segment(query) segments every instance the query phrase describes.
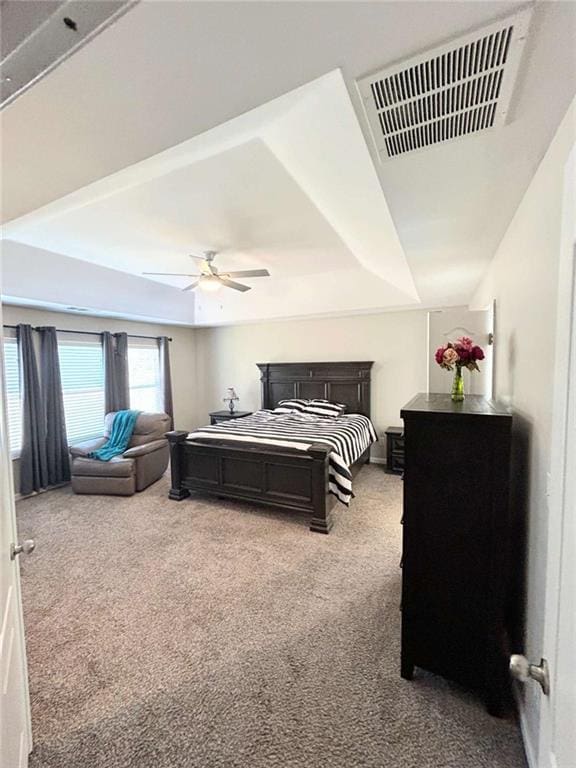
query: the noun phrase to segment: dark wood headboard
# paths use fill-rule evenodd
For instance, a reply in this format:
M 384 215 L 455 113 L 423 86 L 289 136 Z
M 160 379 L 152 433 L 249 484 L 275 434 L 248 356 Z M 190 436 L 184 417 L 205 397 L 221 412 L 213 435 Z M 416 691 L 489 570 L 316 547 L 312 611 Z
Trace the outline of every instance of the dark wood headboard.
M 302 398 L 307 399 L 320 398 L 342 403 L 347 406 L 347 413 L 360 413 L 370 417 L 370 392 L 372 361 L 366 362 L 269 363 L 257 364 L 261 372 L 262 392 L 262 408 L 274 409 L 280 400 L 292 398 Z

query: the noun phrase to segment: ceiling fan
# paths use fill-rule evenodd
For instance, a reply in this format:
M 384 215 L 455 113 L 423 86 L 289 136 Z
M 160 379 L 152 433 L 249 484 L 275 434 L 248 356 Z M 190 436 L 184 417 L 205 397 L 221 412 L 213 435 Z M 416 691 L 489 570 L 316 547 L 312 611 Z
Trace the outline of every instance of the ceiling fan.
M 236 282 L 230 278 L 269 277 L 270 273 L 265 269 L 259 269 L 221 272 L 212 264 L 218 252 L 210 250 L 204 252 L 203 256 L 189 254 L 191 258 L 197 259 L 203 262 L 199 274 L 185 273 L 142 272 L 143 275 L 166 276 L 182 276 L 199 278 L 181 290 L 186 291 L 193 290 L 198 287 L 205 291 L 216 291 L 222 286 L 243 292 L 250 290 L 250 286 Z

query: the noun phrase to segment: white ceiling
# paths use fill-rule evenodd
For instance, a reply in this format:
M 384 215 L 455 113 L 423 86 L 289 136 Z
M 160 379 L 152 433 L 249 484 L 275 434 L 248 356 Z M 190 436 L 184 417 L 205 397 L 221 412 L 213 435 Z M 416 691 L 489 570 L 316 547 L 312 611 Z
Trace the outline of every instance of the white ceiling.
M 197 301 L 196 322 L 206 324 L 405 306 L 418 302 L 413 280 L 340 72 L 335 71 L 195 138 L 72 193 L 5 225 L 7 240 L 140 275 L 143 271 L 196 273 L 198 265 L 187 255 L 209 249 L 219 250 L 218 265 L 222 270 L 267 267 L 272 277 L 245 281 L 253 288 L 248 296 L 225 289 Z M 182 288 L 191 282 L 188 277 L 156 277 L 152 279 Z
M 62 4 L 64 0 L 28 0 L 24 2 L 13 2 L 9 0 L 0 0 L 0 13 L 2 20 L 1 42 L 2 46 L 2 57 L 6 57 L 13 51 L 56 11 Z
M 3 303 L 68 312 L 78 310 L 86 314 L 125 318 L 151 322 L 190 325 L 194 324 L 194 296 L 175 290 L 171 287 L 130 274 L 18 243 L 6 240 L 1 243 L 1 262 L 0 285 Z
M 36 225 L 22 227 L 21 241 L 92 262 L 139 274 L 145 271 L 168 271 L 198 273 L 199 263 L 190 259 L 189 253 L 202 255 L 203 249 L 214 248 L 220 253 L 217 262 L 222 271 L 255 266 L 269 268 L 275 278 L 293 274 L 305 275 L 325 271 L 328 264 L 335 270 L 348 267 L 352 255 L 323 217 L 261 140 L 252 139 L 235 147 L 164 175 L 124 189 L 77 208 L 68 209 Z M 159 277 L 157 281 L 181 287 L 192 281 L 181 277 Z
M 123 193 L 144 212 L 122 223 L 116 214 L 113 226 L 118 242 L 111 242 L 101 216 L 114 214 L 113 198 L 97 202 L 91 189 L 86 215 L 76 215 L 59 234 L 48 230 L 34 244 L 131 271 L 129 253 L 136 249 L 152 261 L 160 256 L 180 261 L 190 231 L 180 204 L 182 190 L 213 171 L 214 177 L 194 224 L 198 243 L 227 250 L 226 266 L 264 264 L 288 282 L 314 260 L 321 276 L 330 257 L 357 288 L 350 310 L 412 303 L 416 295 L 402 260 L 404 253 L 423 305 L 458 304 L 466 302 L 493 254 L 574 92 L 574 80 L 566 76 L 576 65 L 572 37 L 576 16 L 574 3 L 537 3 L 508 124 L 503 128 L 373 166 L 373 177 L 385 195 L 377 204 L 367 171 L 346 187 L 355 165 L 350 162 L 343 178 L 337 181 L 350 153 L 342 148 L 336 161 L 318 163 L 326 147 L 330 158 L 337 149 L 329 129 L 318 144 L 318 130 L 311 141 L 299 110 L 314 110 L 314 97 L 294 105 L 271 126 L 270 114 L 260 113 L 266 128 L 266 147 L 251 143 L 230 152 L 240 175 L 252 152 L 259 156 L 256 166 L 274 187 L 273 201 L 253 182 L 231 216 L 214 201 L 216 188 L 229 190 L 228 211 L 241 175 L 232 180 L 220 155 Z M 340 67 L 352 106 L 371 153 L 372 149 L 355 86 L 355 79 L 511 12 L 523 3 L 460 2 L 160 3 L 144 1 L 7 108 L 3 114 L 4 150 L 3 161 L 4 221 L 13 220 L 201 134 Z M 244 296 L 259 303 L 258 316 L 265 317 L 289 296 L 270 277 Z M 384 204 L 384 257 L 374 249 L 380 233 L 356 219 L 367 188 L 371 211 Z M 342 296 L 327 290 L 325 280 L 323 294 L 333 305 L 331 310 L 303 305 L 291 315 L 340 310 Z M 243 317 L 230 290 L 217 316 L 227 320 Z M 154 214 L 147 204 L 171 184 L 176 198 Z M 363 275 L 376 278 L 391 294 L 376 300 L 363 283 Z M 198 322 L 216 322 L 215 310 L 202 317 L 204 299 L 197 308 Z M 345 111 L 340 100 L 338 111 L 328 115 L 337 127 Z M 289 223 L 300 215 L 306 220 L 295 235 Z M 355 159 L 362 155 L 357 137 L 350 146 Z M 349 197 L 330 195 L 330 187 L 339 185 Z M 394 274 L 385 271 L 390 250 Z M 92 237 L 97 227 L 104 230 L 95 244 Z M 281 203 L 291 201 L 293 219 Z M 283 121 L 279 137 L 274 130 Z

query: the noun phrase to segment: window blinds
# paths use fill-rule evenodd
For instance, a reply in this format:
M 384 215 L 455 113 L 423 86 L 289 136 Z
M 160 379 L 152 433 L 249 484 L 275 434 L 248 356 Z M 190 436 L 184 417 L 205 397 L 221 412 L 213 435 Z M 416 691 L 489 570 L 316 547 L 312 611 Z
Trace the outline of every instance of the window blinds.
M 4 338 L 4 369 L 6 390 L 7 416 L 11 455 L 18 455 L 21 449 L 22 439 L 22 410 L 19 367 L 19 352 L 16 338 Z
M 129 341 L 128 354 L 130 398 L 130 408 L 150 412 L 162 412 L 161 397 L 159 355 L 157 342 L 147 343 L 133 343 Z
M 58 348 L 68 443 L 71 444 L 103 435 L 104 417 L 104 376 L 102 346 L 100 340 L 96 341 L 59 341 Z
M 58 348 L 68 444 L 102 436 L 105 411 L 103 357 L 100 340 L 71 341 L 59 339 Z M 130 408 L 151 412 L 162 412 L 162 401 L 160 379 L 159 350 L 156 341 L 130 343 L 128 353 L 130 392 Z M 16 338 L 6 337 L 4 341 L 4 360 L 6 387 L 7 413 L 11 453 L 16 456 L 20 451 L 22 438 L 22 417 L 18 346 Z

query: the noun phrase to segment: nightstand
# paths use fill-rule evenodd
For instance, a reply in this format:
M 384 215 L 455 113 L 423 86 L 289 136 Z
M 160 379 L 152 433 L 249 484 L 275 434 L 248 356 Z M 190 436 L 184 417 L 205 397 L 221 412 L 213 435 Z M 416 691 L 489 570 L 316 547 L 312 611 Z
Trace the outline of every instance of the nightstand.
M 210 424 L 212 425 L 228 421 L 239 418 L 243 418 L 252 414 L 252 412 L 240 411 L 235 411 L 231 413 L 229 410 L 222 410 L 209 413 L 210 419 Z
M 387 464 L 386 471 L 391 474 L 403 474 L 404 470 L 404 432 L 402 427 L 391 427 L 387 428 L 385 432 L 387 439 Z

